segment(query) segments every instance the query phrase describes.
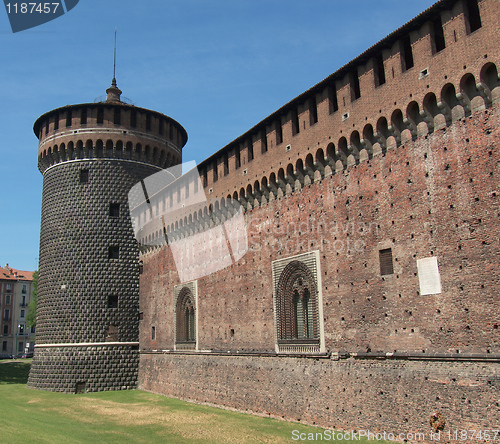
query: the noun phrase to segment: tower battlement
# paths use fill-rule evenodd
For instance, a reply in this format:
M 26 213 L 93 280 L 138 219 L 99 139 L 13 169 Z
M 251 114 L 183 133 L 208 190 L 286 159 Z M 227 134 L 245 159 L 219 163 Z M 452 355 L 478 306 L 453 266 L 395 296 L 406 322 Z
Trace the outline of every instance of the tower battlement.
M 81 104 L 62 107 L 51 111 L 39 117 L 34 125 L 34 133 L 39 138 L 38 165 L 41 172 L 56 164 L 72 160 L 93 159 L 124 159 L 148 164 L 161 168 L 166 168 L 180 163 L 182 158 L 182 149 L 187 141 L 187 133 L 179 123 L 169 117 L 157 112 L 115 101 L 108 102 Z

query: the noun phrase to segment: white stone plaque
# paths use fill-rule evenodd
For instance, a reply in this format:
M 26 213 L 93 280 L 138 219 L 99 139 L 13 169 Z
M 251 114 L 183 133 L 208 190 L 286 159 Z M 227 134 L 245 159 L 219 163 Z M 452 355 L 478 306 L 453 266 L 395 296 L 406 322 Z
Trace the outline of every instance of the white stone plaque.
M 420 294 L 423 295 L 437 294 L 441 293 L 442 289 L 437 257 L 431 257 L 417 260 L 417 265 L 420 288 Z

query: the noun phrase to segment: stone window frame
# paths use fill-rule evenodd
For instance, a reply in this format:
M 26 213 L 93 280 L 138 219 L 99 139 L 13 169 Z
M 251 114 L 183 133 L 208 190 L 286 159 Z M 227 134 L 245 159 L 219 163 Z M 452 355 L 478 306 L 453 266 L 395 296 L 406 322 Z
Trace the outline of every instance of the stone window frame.
M 278 260 L 272 261 L 274 319 L 275 323 L 275 352 L 281 354 L 314 354 L 326 352 L 324 330 L 322 290 L 320 260 L 319 250 L 309 252 Z M 309 326 L 308 333 L 304 334 L 306 327 L 306 317 L 301 320 L 297 317 L 300 312 L 304 313 L 304 297 L 306 290 L 309 295 L 309 300 L 306 307 L 309 308 Z M 302 335 L 298 330 L 302 328 Z
M 198 282 L 196 280 L 174 286 L 174 321 L 175 319 L 174 332 L 175 337 L 174 344 L 174 350 L 198 350 Z M 190 310 L 190 314 L 186 317 L 186 310 Z M 192 331 L 192 336 L 188 333 Z

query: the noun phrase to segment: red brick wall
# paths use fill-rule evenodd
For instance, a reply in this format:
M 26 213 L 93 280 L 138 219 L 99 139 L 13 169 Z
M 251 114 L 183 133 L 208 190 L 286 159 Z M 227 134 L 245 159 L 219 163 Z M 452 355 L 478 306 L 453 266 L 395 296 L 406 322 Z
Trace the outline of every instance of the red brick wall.
M 389 126 L 394 112 L 400 110 L 405 118 L 408 114 L 408 106 L 414 102 L 423 110 L 425 99 L 430 94 L 434 94 L 438 102 L 446 103 L 442 95 L 445 86 L 452 84 L 458 94 L 461 90 L 461 82 L 469 74 L 473 74 L 475 82 L 484 82 L 483 66 L 490 61 L 499 66 L 500 54 L 500 2 L 493 0 L 481 0 L 479 4 L 483 26 L 469 35 L 466 31 L 466 22 L 461 1 L 456 2 L 451 10 L 446 10 L 440 13 L 445 34 L 446 48 L 433 55 L 429 21 L 424 23 L 416 21 L 407 25 L 401 37 L 385 38 L 379 48 L 372 48 L 329 77 L 290 102 L 205 161 L 200 166 L 201 170 L 208 170 L 208 188 L 213 188 L 213 196 L 225 197 L 266 177 L 282 168 L 286 170 L 287 163 L 295 166 L 297 159 L 304 160 L 309 152 L 314 156 L 319 147 L 326 152 L 327 145 L 332 143 L 337 147 L 344 136 L 350 145 L 352 133 L 357 132 L 362 140 L 364 132 L 371 126 L 375 132 L 380 119 L 385 118 Z M 409 34 L 412 43 L 414 66 L 406 71 L 402 70 L 400 47 L 401 38 Z M 381 51 L 383 55 L 386 80 L 385 84 L 375 88 L 373 60 Z M 351 101 L 349 78 L 351 72 L 359 73 L 361 98 Z M 309 100 L 314 95 L 316 99 L 318 110 L 318 122 L 311 126 L 309 116 Z M 337 90 L 339 110 L 331 114 L 328 96 L 329 89 L 334 86 Z M 298 110 L 300 132 L 292 136 L 291 112 Z M 275 123 L 277 119 L 281 120 L 283 128 L 283 143 L 276 145 Z M 269 149 L 265 154 L 261 154 L 261 137 L 263 130 L 266 134 Z M 223 157 L 226 152 L 229 157 L 229 174 L 224 176 Z M 241 168 L 235 168 L 235 150 L 239 147 L 241 154 Z M 254 160 L 248 161 L 247 146 L 250 139 L 253 144 Z M 444 116 L 440 115 L 434 121 L 436 129 L 445 126 Z M 212 170 L 214 163 L 218 164 L 218 180 L 214 183 Z M 470 97 L 474 106 L 481 106 L 483 99 Z M 412 136 L 407 128 L 402 135 L 403 141 Z M 428 75 L 421 79 L 420 72 L 427 68 Z M 424 124 L 419 129 L 420 133 L 428 131 Z M 342 120 L 344 113 L 349 113 L 349 118 Z M 286 145 L 290 145 L 290 151 L 286 151 Z M 391 138 L 387 144 L 395 143 Z
M 174 352 L 174 286 L 180 283 L 169 247 L 155 248 L 142 255 L 144 267 L 140 289 L 141 388 L 164 394 L 313 422 L 330 427 L 370 427 L 405 431 L 428 430 L 429 414 L 440 409 L 451 428 L 490 427 L 498 417 L 498 377 L 496 366 L 500 357 L 499 316 L 500 192 L 498 188 L 500 120 L 498 79 L 484 74 L 491 61 L 498 65 L 500 3 L 492 0 L 479 1 L 483 27 L 468 35 L 461 2 L 441 14 L 447 47 L 433 56 L 429 23 L 421 23 L 410 32 L 415 66 L 402 73 L 398 40 L 383 51 L 386 83 L 375 89 L 372 57 L 358 57 L 341 77 L 331 77 L 293 101 L 203 163 L 200 171 L 218 162 L 218 181 L 213 183 L 213 172 L 208 171 L 208 187 L 216 198 L 226 197 L 259 180 L 259 191 L 263 191 L 261 180 L 306 160 L 310 153 L 316 160 L 318 150 L 334 155 L 345 136 L 349 157 L 361 150 L 359 159 L 349 158 L 336 173 L 316 171 L 312 184 L 292 182 L 278 198 L 244 202 L 250 249 L 244 257 L 228 268 L 198 279 L 198 352 Z M 272 261 L 318 250 L 320 258 L 321 286 L 326 354 L 299 358 L 275 354 L 275 323 L 273 309 Z M 420 295 L 416 261 L 428 257 L 438 258 L 442 289 L 440 294 Z M 392 248 L 394 275 L 380 275 L 379 250 Z M 361 97 L 351 103 L 348 76 L 355 66 L 359 75 Z M 337 85 L 339 111 L 329 114 L 328 88 Z M 314 92 L 318 106 L 318 122 L 310 126 L 308 101 Z M 277 147 L 273 124 L 278 117 L 283 121 L 283 141 Z M 455 93 L 467 93 L 467 77 L 474 90 L 462 105 L 455 103 Z M 291 113 L 297 108 L 300 132 L 292 136 Z M 259 136 L 265 127 L 269 151 L 262 155 Z M 421 113 L 412 127 L 410 104 L 414 101 Z M 234 148 L 241 147 L 241 168 L 235 169 Z M 248 161 L 247 140 L 253 140 L 254 160 Z M 229 175 L 224 176 L 223 155 L 229 153 Z M 482 97 L 476 83 L 489 84 L 489 90 Z M 397 109 L 407 121 L 398 129 Z M 445 93 L 448 82 L 456 87 L 453 96 Z M 380 118 L 386 117 L 389 128 L 380 127 Z M 428 75 L 418 79 L 422 69 L 428 68 Z M 380 135 L 371 137 L 367 124 Z M 436 95 L 433 110 L 430 91 Z M 338 354 L 349 359 L 333 360 Z M 157 336 L 151 339 L 152 325 Z
M 499 133 L 499 108 L 493 107 L 431 135 L 403 145 L 369 161 L 328 177 L 286 197 L 255 208 L 245 213 L 250 249 L 243 259 L 222 271 L 199 279 L 199 349 L 274 351 L 274 330 L 271 261 L 318 249 L 320 256 L 326 345 L 329 350 L 354 352 L 365 351 L 485 352 L 499 350 L 498 320 L 500 313 L 497 297 L 500 271 L 497 258 L 500 252 L 498 222 L 500 215 L 498 181 L 500 155 L 495 146 Z M 173 349 L 173 285 L 179 283 L 170 251 L 165 247 L 142 256 L 144 271 L 141 280 L 141 309 L 144 313 L 143 325 L 156 325 L 156 343 L 149 343 L 147 327 L 141 332 L 142 348 Z M 416 260 L 431 256 L 438 258 L 443 290 L 439 295 L 419 295 Z M 394 275 L 380 276 L 379 249 L 393 248 Z

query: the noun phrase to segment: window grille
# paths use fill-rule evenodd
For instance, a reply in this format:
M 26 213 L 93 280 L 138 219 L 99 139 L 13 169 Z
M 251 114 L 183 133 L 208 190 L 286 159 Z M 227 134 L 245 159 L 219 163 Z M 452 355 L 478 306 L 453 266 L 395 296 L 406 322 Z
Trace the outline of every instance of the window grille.
M 382 276 L 385 275 L 389 275 L 394 273 L 393 268 L 393 266 L 392 249 L 388 248 L 390 249 L 379 250 L 380 268 L 380 272 Z
M 312 252 L 273 262 L 273 282 L 277 348 L 279 353 L 319 353 L 322 348 L 321 342 L 322 330 L 320 319 L 320 302 L 319 259 L 317 252 Z

